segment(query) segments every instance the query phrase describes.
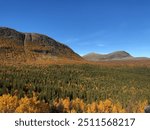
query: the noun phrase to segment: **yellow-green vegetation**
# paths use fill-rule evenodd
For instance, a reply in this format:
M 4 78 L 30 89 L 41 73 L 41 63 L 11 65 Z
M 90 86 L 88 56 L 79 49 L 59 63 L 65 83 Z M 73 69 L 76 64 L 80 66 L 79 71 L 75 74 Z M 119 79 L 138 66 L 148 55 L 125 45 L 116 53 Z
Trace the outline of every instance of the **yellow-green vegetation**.
M 150 100 L 150 79 L 149 81 L 150 73 L 150 68 L 145 66 L 140 67 L 136 66 L 105 66 L 99 65 L 81 64 L 79 65 L 61 65 L 37 66 L 39 67 L 31 66 L 14 67 L 12 66 L 1 66 L 0 69 L 0 108 L 1 112 L 144 112 L 144 108 Z M 1 105 L 6 102 L 10 105 L 13 104 L 12 106 L 5 109 Z M 30 105 L 29 104 L 33 104 L 29 110 L 25 107 Z M 8 101 L 5 98 L 6 95 L 11 97 Z M 36 109 L 41 107 L 40 106 L 45 106 L 45 109 L 42 108 L 39 110 Z M 33 92 L 37 95 L 35 100 L 35 96 L 33 96 Z M 108 108 L 106 104 L 110 104 Z

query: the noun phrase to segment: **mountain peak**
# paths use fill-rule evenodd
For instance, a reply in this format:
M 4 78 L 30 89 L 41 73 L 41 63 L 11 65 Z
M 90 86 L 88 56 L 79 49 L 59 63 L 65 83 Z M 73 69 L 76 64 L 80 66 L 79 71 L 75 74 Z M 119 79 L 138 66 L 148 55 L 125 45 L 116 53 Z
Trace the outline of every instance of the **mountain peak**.
M 114 58 L 117 59 L 118 57 L 118 59 L 122 58 L 120 59 L 125 58 L 132 57 L 128 52 L 124 51 L 116 51 L 114 52 L 113 52 L 107 55 L 109 58 L 114 59 Z
M 102 61 L 113 60 L 120 60 L 129 59 L 133 57 L 127 52 L 125 51 L 117 51 L 107 54 L 103 54 L 93 53 L 93 52 L 88 54 L 82 57 L 85 59 L 89 61 L 100 61 L 104 60 Z

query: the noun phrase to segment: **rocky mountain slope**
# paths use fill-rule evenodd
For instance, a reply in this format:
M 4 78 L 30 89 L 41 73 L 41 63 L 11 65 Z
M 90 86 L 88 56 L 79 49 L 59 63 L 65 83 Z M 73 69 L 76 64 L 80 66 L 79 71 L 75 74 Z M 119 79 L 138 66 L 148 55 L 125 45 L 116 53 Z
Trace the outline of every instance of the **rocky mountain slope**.
M 82 58 L 71 49 L 67 46 L 59 42 L 58 42 L 51 38 L 45 35 L 34 33 L 24 33 L 16 31 L 16 30 L 4 27 L 0 27 L 0 61 L 17 61 L 21 62 L 22 61 L 33 60 L 44 59 L 48 59 L 52 60 L 53 59 L 57 60 L 59 58 L 74 60 L 82 60 Z

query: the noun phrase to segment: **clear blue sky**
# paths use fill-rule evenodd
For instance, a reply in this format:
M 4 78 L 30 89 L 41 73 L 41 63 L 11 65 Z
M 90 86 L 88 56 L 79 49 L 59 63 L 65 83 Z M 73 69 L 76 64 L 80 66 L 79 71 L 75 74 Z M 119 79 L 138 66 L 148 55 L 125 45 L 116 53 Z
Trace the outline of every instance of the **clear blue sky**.
M 0 0 L 0 26 L 4 26 L 16 29 L 16 30 L 24 32 L 35 32 L 45 34 L 67 45 L 73 49 L 73 50 L 81 55 L 91 52 L 103 53 L 107 53 L 112 52 L 118 50 L 124 50 L 128 52 L 134 56 L 145 56 L 150 57 L 150 0 Z

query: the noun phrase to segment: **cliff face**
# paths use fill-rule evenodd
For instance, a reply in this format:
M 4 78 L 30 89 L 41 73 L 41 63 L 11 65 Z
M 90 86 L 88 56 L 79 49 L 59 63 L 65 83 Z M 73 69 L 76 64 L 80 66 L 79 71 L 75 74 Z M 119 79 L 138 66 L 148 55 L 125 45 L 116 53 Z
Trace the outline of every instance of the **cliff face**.
M 67 46 L 61 43 L 60 43 L 49 37 L 41 34 L 33 33 L 25 33 L 19 32 L 15 30 L 9 28 L 5 28 L 4 27 L 0 28 L 0 56 L 1 60 L 15 60 L 24 61 L 28 59 L 33 60 L 31 59 L 37 60 L 35 59 L 48 58 L 46 59 L 51 58 L 49 59 L 56 58 L 62 58 L 74 60 L 82 60 L 82 58 L 71 49 Z

